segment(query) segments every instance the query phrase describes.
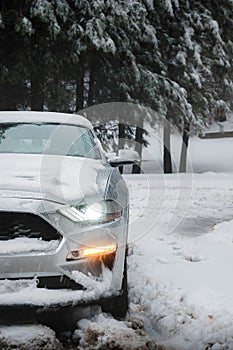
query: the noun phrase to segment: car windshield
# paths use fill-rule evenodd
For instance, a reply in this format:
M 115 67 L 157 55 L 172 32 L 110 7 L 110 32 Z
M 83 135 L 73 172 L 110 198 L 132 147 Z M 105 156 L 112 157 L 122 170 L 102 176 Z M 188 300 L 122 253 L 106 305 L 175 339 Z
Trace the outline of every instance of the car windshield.
M 63 155 L 75 157 L 83 157 L 95 159 L 100 159 L 101 155 L 91 130 L 81 126 L 65 124 L 45 123 L 0 123 L 0 153 L 11 153 L 34 154 L 42 154 Z

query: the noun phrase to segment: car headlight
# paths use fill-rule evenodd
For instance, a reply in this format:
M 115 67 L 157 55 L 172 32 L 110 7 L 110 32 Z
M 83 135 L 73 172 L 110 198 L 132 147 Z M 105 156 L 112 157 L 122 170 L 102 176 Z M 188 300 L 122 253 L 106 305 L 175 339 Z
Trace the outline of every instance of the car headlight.
M 117 220 L 119 218 L 122 216 L 123 209 L 118 203 L 112 200 L 107 200 L 105 201 L 101 201 L 89 204 L 81 204 L 77 206 L 72 206 L 64 208 L 59 210 L 61 214 L 65 216 L 71 220 L 75 222 L 80 222 L 101 223 L 105 223 Z
M 86 247 L 81 249 L 68 252 L 67 257 L 66 255 L 66 260 L 69 261 L 77 260 L 85 258 L 93 258 L 102 257 L 116 252 L 117 248 L 117 246 L 116 244 L 112 244 L 110 245 L 100 246 L 90 247 Z

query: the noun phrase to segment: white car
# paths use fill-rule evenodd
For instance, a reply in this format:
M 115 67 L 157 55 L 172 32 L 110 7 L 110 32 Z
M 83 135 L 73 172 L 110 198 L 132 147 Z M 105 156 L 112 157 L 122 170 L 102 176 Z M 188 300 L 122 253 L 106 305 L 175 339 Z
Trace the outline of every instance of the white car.
M 76 320 L 80 306 L 99 303 L 105 311 L 110 311 L 115 317 L 123 317 L 127 310 L 127 282 L 126 255 L 128 224 L 128 189 L 116 166 L 133 162 L 117 158 L 107 161 L 89 121 L 81 116 L 47 112 L 28 112 L 0 112 L 0 250 L 0 322 L 5 323 L 12 315 L 15 322 L 17 316 L 22 322 L 36 320 L 48 322 L 56 320 L 60 322 L 60 317 L 66 317 L 66 323 L 61 324 L 65 329 L 69 321 Z

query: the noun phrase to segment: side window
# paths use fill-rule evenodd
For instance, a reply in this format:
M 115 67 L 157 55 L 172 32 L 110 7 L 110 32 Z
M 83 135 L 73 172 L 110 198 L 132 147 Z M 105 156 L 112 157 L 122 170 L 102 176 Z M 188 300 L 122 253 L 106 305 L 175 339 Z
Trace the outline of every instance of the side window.
M 88 158 L 99 159 L 101 158 L 101 154 L 95 142 L 94 137 L 91 131 L 89 130 L 85 130 L 72 145 L 69 151 L 68 155 L 86 157 Z
M 94 137 L 91 131 L 92 130 L 89 130 L 82 135 L 83 139 L 83 143 L 85 148 L 86 154 L 87 152 L 88 157 L 96 159 L 100 159 L 101 157 L 101 155 L 98 147 L 95 142 Z

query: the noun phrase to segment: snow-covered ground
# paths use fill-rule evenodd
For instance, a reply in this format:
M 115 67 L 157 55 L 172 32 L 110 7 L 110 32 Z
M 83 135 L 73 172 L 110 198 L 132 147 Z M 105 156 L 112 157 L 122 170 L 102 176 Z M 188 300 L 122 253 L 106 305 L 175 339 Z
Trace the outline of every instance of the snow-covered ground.
M 213 172 L 233 172 L 233 152 L 231 152 L 233 142 L 232 138 L 201 139 L 196 136 L 192 136 L 189 141 L 188 153 L 187 170 L 194 173 L 200 173 L 212 171 Z M 143 148 L 142 157 L 142 167 L 145 173 L 163 173 L 163 130 L 161 126 L 156 129 L 152 129 L 147 123 L 145 127 L 148 133 L 147 139 L 149 142 L 149 146 Z M 171 155 L 173 166 L 173 172 L 177 172 L 179 165 L 182 140 L 181 135 L 174 129 L 171 136 Z M 233 131 L 233 122 L 228 121 L 228 128 L 228 129 Z M 232 123 L 232 129 L 230 126 Z
M 147 181 L 141 176 L 127 176 L 132 198 L 130 240 L 132 247 L 132 254 L 129 258 L 129 285 L 131 304 L 131 309 L 144 320 L 147 333 L 169 349 L 233 349 L 233 280 L 231 276 L 231 272 L 233 265 L 233 217 L 233 174 L 208 174 L 184 175 L 146 175 Z M 183 218 L 180 223 L 173 218 Z M 160 183 L 166 183 L 164 189 Z

